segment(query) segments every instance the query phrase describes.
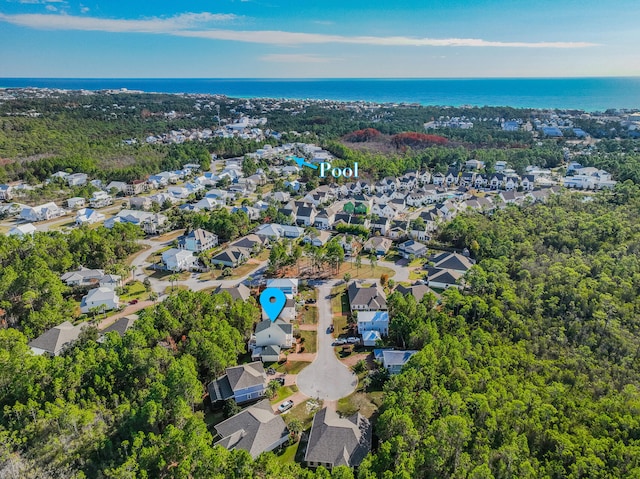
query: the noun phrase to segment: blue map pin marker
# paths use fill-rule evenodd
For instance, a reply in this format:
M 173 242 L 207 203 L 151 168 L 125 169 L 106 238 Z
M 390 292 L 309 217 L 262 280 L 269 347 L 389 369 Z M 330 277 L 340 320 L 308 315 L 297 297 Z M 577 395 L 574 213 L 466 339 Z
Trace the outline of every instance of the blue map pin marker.
M 262 307 L 271 321 L 275 321 L 283 309 L 286 303 L 286 296 L 280 289 L 271 287 L 272 288 L 267 288 L 260 294 L 260 303 Z

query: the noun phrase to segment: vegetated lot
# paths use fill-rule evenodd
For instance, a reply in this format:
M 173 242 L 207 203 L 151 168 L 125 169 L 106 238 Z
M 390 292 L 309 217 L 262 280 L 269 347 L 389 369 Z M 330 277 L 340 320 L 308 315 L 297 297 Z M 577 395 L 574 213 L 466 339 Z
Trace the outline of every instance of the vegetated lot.
M 303 324 L 317 324 L 318 320 L 318 312 L 317 307 L 310 305 L 305 305 L 302 309 L 300 323 Z
M 276 395 L 273 399 L 269 400 L 271 404 L 276 404 L 281 402 L 288 397 L 292 395 L 298 391 L 298 388 L 295 384 L 290 386 L 283 386 L 278 388 Z
M 369 419 L 378 409 L 381 406 L 384 392 L 378 391 L 368 393 L 357 391 L 338 401 L 337 411 L 343 415 L 351 415 L 358 412 Z
M 122 302 L 128 302 L 132 300 L 136 299 L 140 300 L 147 299 L 148 294 L 145 287 L 143 283 L 139 281 L 135 281 L 124 286 L 125 292 L 119 296 Z
M 303 361 L 288 361 L 281 364 L 275 363 L 271 365 L 277 372 L 282 373 L 293 374 L 297 374 L 303 369 L 311 363 Z
M 300 331 L 300 345 L 305 348 L 303 352 L 308 353 L 317 353 L 317 331 Z

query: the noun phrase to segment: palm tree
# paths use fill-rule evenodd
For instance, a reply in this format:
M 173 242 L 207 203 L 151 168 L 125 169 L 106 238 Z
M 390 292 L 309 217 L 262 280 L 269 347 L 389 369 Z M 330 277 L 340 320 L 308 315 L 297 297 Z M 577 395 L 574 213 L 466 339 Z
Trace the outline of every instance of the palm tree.
M 371 254 L 369 257 L 372 272 L 372 274 L 377 265 L 377 259 L 375 255 L 376 254 Z
M 169 281 L 171 282 L 172 286 L 172 290 L 175 290 L 176 284 L 179 279 L 179 276 L 177 272 L 173 272 L 169 277 Z
M 359 271 L 362 265 L 362 260 L 360 254 L 357 254 L 355 258 L 355 265 L 357 272 L 357 276 L 359 276 Z
M 289 422 L 288 427 L 288 428 L 291 433 L 292 437 L 297 440 L 299 436 L 303 429 L 303 425 L 299 418 L 292 417 Z

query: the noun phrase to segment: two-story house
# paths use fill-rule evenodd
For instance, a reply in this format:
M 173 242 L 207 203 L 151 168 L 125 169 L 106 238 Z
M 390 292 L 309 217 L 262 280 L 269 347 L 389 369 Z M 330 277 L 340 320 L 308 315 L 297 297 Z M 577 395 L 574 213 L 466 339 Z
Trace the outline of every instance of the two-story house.
M 221 377 L 209 383 L 208 388 L 209 395 L 212 403 L 233 399 L 239 404 L 264 397 L 267 384 L 267 377 L 262 362 L 255 361 L 250 363 L 226 369 L 225 374 Z

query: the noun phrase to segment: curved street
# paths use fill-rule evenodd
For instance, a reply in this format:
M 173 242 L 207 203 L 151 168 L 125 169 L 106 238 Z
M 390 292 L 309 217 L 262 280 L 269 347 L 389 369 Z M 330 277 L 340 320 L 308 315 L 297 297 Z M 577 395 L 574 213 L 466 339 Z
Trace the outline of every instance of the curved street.
M 336 400 L 349 395 L 356 389 L 358 382 L 357 376 L 337 359 L 332 345 L 334 336 L 328 331 L 332 322 L 331 299 L 331 288 L 337 284 L 339 280 L 331 280 L 318 285 L 318 300 L 317 304 L 319 316 L 317 336 L 318 340 L 316 360 L 299 373 L 297 377 L 297 384 L 300 391 L 307 396 L 324 400 Z

